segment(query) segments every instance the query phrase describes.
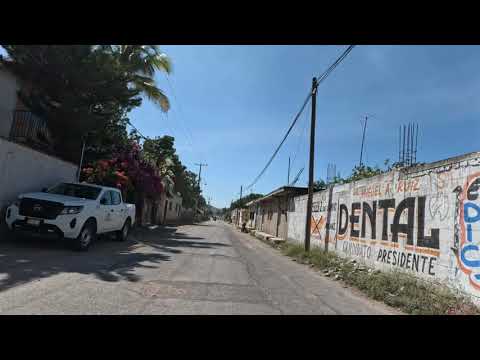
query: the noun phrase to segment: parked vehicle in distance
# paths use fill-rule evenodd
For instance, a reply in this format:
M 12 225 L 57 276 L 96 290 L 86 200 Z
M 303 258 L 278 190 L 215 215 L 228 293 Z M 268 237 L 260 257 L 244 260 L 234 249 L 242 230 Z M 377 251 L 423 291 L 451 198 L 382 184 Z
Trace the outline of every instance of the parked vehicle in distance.
M 118 189 L 91 184 L 81 183 L 61 183 L 42 192 L 21 194 L 15 202 L 6 209 L 6 222 L 9 228 L 14 234 L 21 233 L 29 235 L 54 236 L 68 240 L 74 249 L 82 251 L 87 250 L 98 234 L 115 233 L 117 241 L 125 241 L 135 221 L 135 205 L 123 203 L 122 193 Z

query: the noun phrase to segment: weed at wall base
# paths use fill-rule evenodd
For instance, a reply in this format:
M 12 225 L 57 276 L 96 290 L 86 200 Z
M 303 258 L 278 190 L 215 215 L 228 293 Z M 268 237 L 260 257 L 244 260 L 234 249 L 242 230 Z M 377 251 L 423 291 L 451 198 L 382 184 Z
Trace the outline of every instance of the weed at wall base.
M 300 244 L 285 243 L 276 246 L 283 254 L 292 258 L 300 263 L 307 264 L 317 269 L 322 270 L 324 275 L 344 282 L 349 285 L 357 288 L 374 300 L 382 301 L 388 305 L 400 309 L 408 314 L 417 315 L 452 315 L 456 314 L 467 315 L 480 315 L 480 309 L 473 304 L 469 299 L 455 294 L 449 289 L 445 287 L 428 283 L 409 274 L 398 270 L 387 272 L 372 269 L 351 259 L 344 259 L 335 254 L 319 248 L 312 248 L 308 254 Z

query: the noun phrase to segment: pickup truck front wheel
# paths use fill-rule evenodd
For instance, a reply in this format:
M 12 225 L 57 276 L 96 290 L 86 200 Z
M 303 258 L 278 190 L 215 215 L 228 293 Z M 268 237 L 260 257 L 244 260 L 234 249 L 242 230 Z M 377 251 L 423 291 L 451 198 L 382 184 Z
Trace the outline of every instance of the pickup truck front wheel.
M 84 226 L 79 235 L 73 242 L 73 246 L 74 250 L 79 251 L 87 251 L 89 247 L 95 238 L 96 234 L 96 229 L 95 225 L 91 222 L 87 222 Z
M 126 241 L 128 237 L 131 227 L 131 223 L 129 219 L 127 219 L 124 224 L 124 225 L 121 230 L 116 233 L 116 240 L 119 241 Z

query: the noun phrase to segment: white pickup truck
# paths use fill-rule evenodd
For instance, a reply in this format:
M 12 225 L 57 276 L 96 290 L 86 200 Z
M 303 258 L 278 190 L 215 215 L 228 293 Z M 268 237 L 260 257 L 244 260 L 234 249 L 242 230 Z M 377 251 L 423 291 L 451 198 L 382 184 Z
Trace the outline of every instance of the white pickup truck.
M 135 221 L 135 205 L 123 203 L 122 193 L 118 189 L 83 183 L 62 183 L 42 192 L 21 194 L 15 202 L 6 209 L 6 222 L 10 230 L 14 233 L 33 234 L 43 236 L 55 236 L 68 239 L 75 250 L 86 251 L 99 234 L 114 232 L 118 241 L 123 241 L 127 239 L 129 232 Z

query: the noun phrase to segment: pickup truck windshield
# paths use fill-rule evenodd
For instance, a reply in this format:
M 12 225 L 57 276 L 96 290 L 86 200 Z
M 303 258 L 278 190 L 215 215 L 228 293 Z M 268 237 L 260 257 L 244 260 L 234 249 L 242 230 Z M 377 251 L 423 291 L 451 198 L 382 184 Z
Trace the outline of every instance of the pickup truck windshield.
M 91 200 L 96 200 L 101 192 L 102 189 L 97 187 L 80 185 L 76 184 L 72 184 L 62 183 L 48 190 L 47 193 L 62 195 Z

